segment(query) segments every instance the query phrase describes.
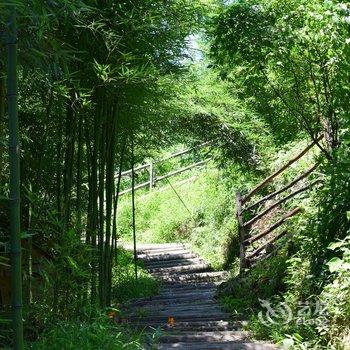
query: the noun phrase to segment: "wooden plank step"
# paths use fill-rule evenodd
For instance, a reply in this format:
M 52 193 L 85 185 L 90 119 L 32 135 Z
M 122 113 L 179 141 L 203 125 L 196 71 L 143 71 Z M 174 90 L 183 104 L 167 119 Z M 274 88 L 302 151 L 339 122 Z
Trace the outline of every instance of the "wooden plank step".
M 240 342 L 248 340 L 248 335 L 246 332 L 238 331 L 223 331 L 215 332 L 211 331 L 207 332 L 195 332 L 189 331 L 187 332 L 181 332 L 178 334 L 167 334 L 160 339 L 161 344 L 162 343 L 190 342 L 192 343 L 197 342 L 205 343 L 220 342 L 229 342 L 227 341 Z
M 216 299 L 216 287 L 228 278 L 228 273 L 224 271 L 214 271 L 202 260 L 190 251 L 182 244 L 149 244 L 147 245 L 139 245 L 138 250 L 139 260 L 144 262 L 144 266 L 153 276 L 161 281 L 162 285 L 159 295 L 135 300 L 125 305 L 122 309 L 126 314 L 125 322 L 129 324 L 134 328 L 141 329 L 146 332 L 150 329 L 161 329 L 163 334 L 157 347 L 159 350 L 167 349 L 200 350 L 220 349 L 271 350 L 276 348 L 270 344 L 254 342 L 248 339 L 248 334 L 242 331 L 242 322 L 230 322 L 230 314 L 224 311 Z M 174 324 L 168 325 L 168 316 L 173 317 Z
M 184 248 L 184 245 L 181 243 L 164 243 L 160 244 L 152 243 L 146 244 L 148 243 L 137 243 L 136 246 L 136 251 L 149 250 L 155 250 L 166 249 L 177 248 L 179 247 Z M 119 243 L 118 246 L 124 248 L 124 249 L 133 251 L 134 248 L 133 243 Z
M 187 254 L 189 253 L 188 250 L 181 248 L 178 249 L 170 251 L 166 250 L 167 251 L 162 250 L 158 251 L 147 252 L 141 253 L 138 254 L 138 258 L 141 260 L 145 260 L 146 262 L 146 258 L 153 258 L 165 255 L 171 255 L 175 256 L 181 254 Z
M 190 294 L 194 293 L 198 295 L 202 293 L 211 293 L 216 294 L 216 288 L 211 287 L 211 286 L 199 288 L 192 286 L 194 285 L 189 284 L 188 285 L 184 285 L 183 288 L 171 288 L 163 289 L 159 294 L 159 296 L 169 295 L 170 296 L 175 296 L 179 295 L 180 296 L 184 294 Z
M 142 305 L 131 305 L 127 307 L 128 311 L 137 310 L 135 309 L 140 310 L 141 309 L 146 311 L 147 310 L 153 311 L 154 310 L 163 310 L 167 309 L 167 310 L 192 306 L 193 307 L 199 307 L 211 305 L 211 306 L 216 305 L 217 305 L 217 301 L 213 299 L 208 299 L 198 300 L 194 299 L 186 300 L 188 299 L 178 300 L 177 299 L 173 300 L 169 299 L 167 303 L 158 303 L 160 304 L 155 303 Z
M 198 283 L 193 283 L 190 285 L 179 283 L 172 283 L 171 285 L 161 286 L 160 290 L 162 291 L 175 290 L 175 289 L 179 290 L 194 289 L 198 290 L 205 289 L 211 289 L 216 290 L 217 286 L 221 283 L 217 282 L 196 282 Z
M 165 317 L 171 316 L 175 318 L 183 316 L 194 315 L 199 315 L 206 316 L 209 314 L 217 314 L 229 316 L 223 312 L 220 306 L 216 305 L 212 305 L 208 304 L 209 305 L 203 305 L 199 308 L 195 305 L 190 305 L 180 306 L 176 305 L 171 307 L 157 308 L 151 308 L 147 309 L 143 308 L 133 308 L 129 315 L 131 317 L 143 316 L 152 318 L 154 316 L 167 316 Z
M 186 301 L 194 303 L 197 302 L 201 302 L 215 300 L 213 294 L 204 294 L 200 295 L 200 296 L 194 293 L 195 294 L 180 296 L 175 298 L 170 296 L 169 296 L 162 298 L 158 298 L 138 300 L 133 301 L 126 305 L 125 308 L 132 307 L 139 307 L 147 305 L 152 305 L 156 306 L 159 305 L 167 305 L 180 304 L 186 302 Z
M 147 268 L 148 269 L 165 267 L 184 266 L 196 264 L 203 264 L 204 262 L 202 259 L 198 258 L 191 258 L 187 259 L 183 258 L 179 258 L 177 259 L 159 260 L 148 262 L 143 262 L 146 269 Z
M 208 272 L 212 271 L 212 267 L 211 269 L 207 264 L 201 263 L 203 264 L 196 264 L 181 266 L 167 267 L 161 268 L 163 267 L 157 268 L 152 268 L 147 270 L 151 273 L 158 276 L 160 274 L 166 274 L 177 273 L 181 272 L 181 273 L 202 272 Z
M 257 342 L 242 342 L 231 341 L 227 342 L 222 342 L 210 343 L 202 342 L 204 343 L 198 342 L 193 343 L 187 342 L 167 343 L 158 345 L 157 348 L 159 350 L 177 349 L 186 350 L 276 350 L 276 347 L 274 345 L 261 343 Z
M 169 254 L 168 253 L 153 255 L 155 256 L 151 256 L 144 254 L 140 254 L 138 255 L 139 259 L 142 259 L 145 263 L 152 262 L 157 262 L 170 260 L 170 261 L 178 259 L 193 259 L 198 257 L 195 254 L 185 251 L 185 253 L 181 253 Z
M 183 245 L 179 245 L 177 246 L 167 247 L 163 247 L 148 249 L 137 249 L 137 253 L 142 254 L 163 254 L 165 253 L 170 254 L 174 253 L 178 255 L 179 251 L 189 253 L 189 250 L 185 247 Z
M 226 272 L 220 271 L 218 272 L 201 272 L 197 273 L 179 274 L 181 273 L 173 274 L 153 274 L 154 276 L 159 278 L 167 282 L 181 282 L 188 281 L 186 282 L 203 281 L 216 281 L 220 280 L 220 281 L 224 280 L 227 276 L 228 275 Z
M 178 332 L 176 331 L 236 331 L 241 330 L 242 326 L 240 323 L 234 323 L 227 321 L 205 321 L 207 322 L 199 321 L 193 322 L 177 322 L 171 327 L 166 323 L 155 323 L 151 324 L 142 322 L 137 323 L 133 323 L 133 326 L 140 328 L 153 328 L 151 329 L 160 328 L 165 332 L 170 331 Z
M 228 321 L 229 317 L 228 313 L 221 312 L 219 313 L 207 315 L 209 314 L 204 315 L 204 317 L 202 313 L 187 313 L 176 316 L 175 322 L 187 322 L 204 321 L 202 322 L 209 321 Z M 133 323 L 141 322 L 150 324 L 157 323 L 167 323 L 168 317 L 169 315 L 166 316 L 162 315 L 148 317 L 146 316 L 142 317 L 138 316 L 126 317 L 127 321 Z

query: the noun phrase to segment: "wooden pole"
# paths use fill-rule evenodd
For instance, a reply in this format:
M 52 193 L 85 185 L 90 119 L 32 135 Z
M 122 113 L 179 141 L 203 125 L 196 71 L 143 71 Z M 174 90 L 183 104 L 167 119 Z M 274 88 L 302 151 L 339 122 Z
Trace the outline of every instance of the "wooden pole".
M 306 191 L 321 181 L 317 180 L 301 188 L 294 191 L 293 192 L 274 203 L 270 206 L 247 222 L 245 223 L 245 227 L 251 227 L 255 222 L 259 220 L 273 209 L 277 207 L 286 201 L 303 192 Z
M 268 228 L 260 233 L 256 235 L 245 240 L 243 244 L 248 245 L 267 235 L 286 222 L 286 220 L 300 213 L 303 210 L 299 207 L 298 207 L 294 209 L 285 214 L 283 217 Z
M 236 197 L 236 212 L 238 224 L 238 228 L 240 241 L 240 273 L 243 273 L 246 266 L 246 259 L 245 254 L 246 256 L 245 246 L 244 242 L 246 237 L 244 223 L 242 213 L 242 200 L 240 192 L 237 192 Z
M 151 191 L 154 185 L 154 165 L 152 161 L 151 161 L 149 165 L 149 188 Z
M 323 135 L 320 137 L 314 142 L 310 144 L 302 151 L 291 159 L 287 163 L 265 179 L 248 193 L 243 199 L 242 197 L 242 202 L 243 204 L 247 202 L 253 195 L 268 184 L 277 176 L 298 160 L 304 155 L 318 142 L 322 140 L 324 136 Z
M 12 315 L 14 338 L 14 350 L 21 350 L 24 348 L 23 339 L 22 299 L 21 243 L 20 232 L 20 157 L 19 134 L 18 105 L 17 54 L 17 37 L 16 14 L 15 5 L 10 5 L 10 12 L 7 50 L 8 54 L 7 89 L 8 110 L 9 120 L 9 145 L 10 179 L 10 233 L 11 255 L 11 293 Z
M 287 190 L 306 177 L 310 174 L 317 168 L 319 164 L 315 164 L 310 168 L 284 187 L 274 192 L 267 195 L 251 205 L 247 207 L 243 210 L 245 212 L 250 210 L 254 208 L 264 202 L 270 199 Z

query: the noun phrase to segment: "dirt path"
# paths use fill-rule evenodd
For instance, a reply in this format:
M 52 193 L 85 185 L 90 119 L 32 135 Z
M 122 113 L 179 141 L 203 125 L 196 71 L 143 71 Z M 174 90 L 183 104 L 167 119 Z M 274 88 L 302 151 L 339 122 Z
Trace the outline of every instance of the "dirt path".
M 223 349 L 240 349 L 261 350 L 276 349 L 273 345 L 250 341 L 248 334 L 240 329 L 240 324 L 230 321 L 228 312 L 223 311 L 215 297 L 216 286 L 225 280 L 227 273 L 223 271 L 215 272 L 202 260 L 181 244 L 145 244 L 138 247 L 138 258 L 144 262 L 145 266 L 153 275 L 162 281 L 162 286 L 160 294 L 149 298 L 135 300 L 129 305 L 128 314 L 128 320 L 136 326 L 155 327 L 160 327 L 163 332 L 157 349 L 184 349 L 188 350 Z

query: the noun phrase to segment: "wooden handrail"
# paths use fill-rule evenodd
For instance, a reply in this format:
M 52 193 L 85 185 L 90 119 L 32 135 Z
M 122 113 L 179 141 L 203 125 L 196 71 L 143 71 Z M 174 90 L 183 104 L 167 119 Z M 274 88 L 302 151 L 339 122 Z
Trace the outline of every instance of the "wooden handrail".
M 137 167 L 133 170 L 136 171 L 141 170 L 147 168 L 151 166 L 150 162 L 149 164 L 145 164 Z M 125 176 L 131 174 L 132 172 L 131 168 L 130 170 L 125 171 L 121 173 L 121 176 Z
M 281 204 L 298 194 L 303 192 L 309 189 L 315 185 L 316 184 L 320 182 L 319 178 L 318 180 L 315 181 L 295 191 L 284 197 L 270 206 L 260 213 L 244 224 L 245 227 L 249 227 L 254 223 L 260 219 L 273 209 L 277 207 Z
M 250 244 L 254 242 L 272 232 L 277 228 L 283 224 L 284 224 L 287 219 L 292 217 L 297 214 L 301 212 L 301 208 L 299 207 L 298 207 L 294 209 L 285 214 L 282 218 L 265 230 L 258 234 L 254 236 L 247 239 L 243 242 L 245 245 Z
M 146 187 L 150 185 L 150 181 L 147 181 L 147 182 L 140 184 L 134 187 L 134 190 L 136 190 Z M 128 189 L 123 191 L 118 194 L 118 196 L 121 196 L 128 193 L 132 191 L 132 188 L 130 188 Z
M 274 237 L 270 238 L 267 242 L 252 252 L 246 259 L 249 260 L 255 257 L 256 256 L 268 246 L 284 236 L 289 232 L 286 230 L 284 231 L 283 231 L 279 234 Z
M 257 192 L 268 184 L 276 177 L 298 160 L 304 155 L 318 142 L 322 140 L 324 136 L 322 135 L 315 141 L 310 144 L 301 152 L 295 156 L 290 160 L 283 166 L 276 171 L 265 179 L 255 187 L 246 195 L 242 198 L 242 204 L 244 204 Z
M 264 197 L 251 205 L 247 207 L 243 210 L 245 212 L 250 210 L 254 208 L 264 202 L 270 199 L 287 190 L 293 186 L 301 180 L 306 177 L 310 174 L 317 168 L 319 164 L 315 164 L 310 168 L 294 180 L 282 188 Z
M 144 183 L 138 185 L 133 189 L 137 190 L 148 186 L 153 187 L 156 183 L 163 180 L 181 173 L 189 170 L 196 167 L 206 164 L 211 159 L 206 159 L 206 160 L 192 164 L 188 166 L 175 171 L 169 173 L 159 177 L 154 177 L 153 170 L 150 175 L 150 180 Z M 125 195 L 133 190 L 130 188 L 128 189 L 123 191 L 119 193 L 119 196 Z
M 169 173 L 165 175 L 158 177 L 155 178 L 156 183 L 157 182 L 165 179 L 191 169 L 195 167 L 203 165 L 209 161 L 211 159 L 206 159 L 206 160 L 198 162 L 188 166 L 175 171 Z
M 194 150 L 204 147 L 211 144 L 212 142 L 213 141 L 209 141 L 202 144 L 192 147 L 192 148 L 181 151 L 175 153 L 170 155 L 170 156 L 162 158 L 162 159 L 154 161 L 154 163 L 159 163 L 176 157 L 189 153 Z

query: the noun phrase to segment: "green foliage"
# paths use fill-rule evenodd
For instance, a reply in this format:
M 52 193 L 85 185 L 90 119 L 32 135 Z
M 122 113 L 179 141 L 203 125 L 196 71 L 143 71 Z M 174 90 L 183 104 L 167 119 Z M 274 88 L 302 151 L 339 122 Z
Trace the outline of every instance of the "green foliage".
M 236 83 L 242 90 L 242 98 L 246 99 L 271 126 L 276 138 L 283 141 L 293 138 L 298 134 L 298 127 L 312 136 L 322 130 L 326 132 L 328 145 L 332 148 L 336 147 L 339 141 L 339 129 L 343 115 L 348 115 L 348 95 L 347 82 L 349 69 L 347 68 L 349 51 L 348 38 L 348 22 L 349 10 L 347 4 L 329 1 L 290 1 L 281 3 L 277 1 L 254 1 L 236 1 L 218 16 L 216 28 L 213 34 L 212 55 L 221 69 L 225 78 Z
M 27 348 L 34 350 L 45 350 L 49 348 L 55 350 L 60 350 L 64 349 L 71 350 L 80 349 L 89 350 L 102 349 L 106 350 L 133 349 L 144 349 L 143 343 L 147 342 L 151 344 L 152 340 L 151 335 L 145 335 L 141 333 L 137 333 L 125 326 L 119 325 L 108 319 L 106 315 L 102 315 L 92 322 L 79 322 L 75 321 L 65 322 L 59 322 L 44 332 L 36 342 L 31 343 L 27 343 Z
M 142 263 L 138 262 L 138 278 L 136 281 L 135 275 L 133 253 L 120 249 L 116 253 L 115 267 L 113 270 L 113 275 L 112 280 L 113 284 L 112 291 L 113 304 L 116 305 L 128 301 L 132 299 L 151 296 L 157 294 L 159 285 L 157 281 L 146 272 L 142 267 Z
M 243 275 L 239 275 L 235 277 L 221 286 L 219 293 L 222 297 L 222 301 L 228 310 L 233 314 L 245 315 L 250 314 L 251 310 L 260 306 L 260 299 L 268 300 L 276 295 L 276 293 L 282 292 L 285 288 L 283 281 L 286 273 L 286 269 L 287 251 L 283 252 L 283 253 L 271 258 L 267 261 L 263 261 Z
M 333 278 L 324 288 L 320 296 L 320 298 L 326 306 L 328 314 L 329 323 L 323 325 L 318 328 L 321 335 L 326 335 L 328 338 L 338 340 L 336 339 L 344 340 L 345 346 L 349 346 L 348 333 L 349 335 L 350 305 L 350 246 L 349 242 L 350 238 L 348 235 L 344 240 L 334 243 L 329 246 L 329 249 L 337 254 L 341 254 L 341 257 L 334 257 L 326 263 Z

